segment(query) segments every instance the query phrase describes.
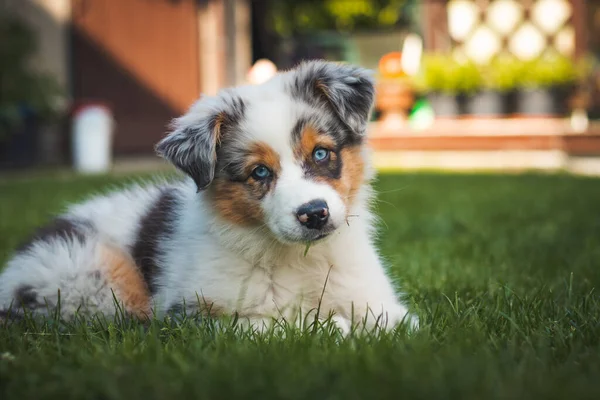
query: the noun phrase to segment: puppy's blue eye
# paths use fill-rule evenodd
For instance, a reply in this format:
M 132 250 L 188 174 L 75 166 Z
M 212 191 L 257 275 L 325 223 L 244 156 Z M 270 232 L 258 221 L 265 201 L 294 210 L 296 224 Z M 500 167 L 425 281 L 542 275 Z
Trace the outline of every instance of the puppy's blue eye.
M 313 157 L 315 161 L 320 162 L 324 161 L 328 159 L 330 155 L 330 151 L 326 149 L 322 148 L 316 148 L 313 153 Z
M 271 172 L 266 166 L 262 165 L 258 165 L 252 172 L 252 177 L 257 180 L 262 180 L 268 178 L 271 174 Z

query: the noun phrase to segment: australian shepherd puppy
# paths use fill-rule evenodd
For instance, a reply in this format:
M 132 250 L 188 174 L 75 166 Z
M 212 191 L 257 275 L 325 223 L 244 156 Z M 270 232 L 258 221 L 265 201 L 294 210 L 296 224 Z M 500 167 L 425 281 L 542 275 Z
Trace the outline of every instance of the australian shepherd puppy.
M 352 328 L 352 323 L 391 328 L 404 321 L 415 327 L 418 321 L 401 301 L 374 245 L 374 217 L 369 209 L 371 170 L 366 143 L 366 128 L 375 93 L 371 74 L 360 68 L 321 61 L 310 61 L 277 75 L 262 85 L 226 89 L 213 97 L 204 97 L 173 123 L 172 131 L 156 146 L 158 153 L 188 176 L 181 182 L 136 187 L 95 198 L 73 207 L 40 231 L 14 255 L 0 275 L 0 308 L 5 313 L 28 309 L 35 313 L 47 313 L 59 304 L 62 315 L 97 312 L 115 314 L 115 297 L 126 311 L 140 317 L 161 316 L 174 310 L 204 310 L 212 315 L 233 314 L 255 327 L 264 328 L 279 317 L 297 323 L 312 313 L 317 318 L 332 319 L 343 332 Z

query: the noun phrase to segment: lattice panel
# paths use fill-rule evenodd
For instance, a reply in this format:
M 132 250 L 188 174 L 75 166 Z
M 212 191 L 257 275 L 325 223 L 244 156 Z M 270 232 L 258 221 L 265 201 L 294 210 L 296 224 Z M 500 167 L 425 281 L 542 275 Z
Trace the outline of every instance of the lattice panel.
M 498 54 L 509 53 L 523 60 L 532 59 L 550 51 L 556 51 L 567 56 L 572 56 L 575 50 L 575 31 L 572 24 L 572 6 L 569 0 L 449 0 L 448 5 L 448 29 L 453 45 L 454 52 L 457 57 L 470 59 L 478 63 L 485 63 Z

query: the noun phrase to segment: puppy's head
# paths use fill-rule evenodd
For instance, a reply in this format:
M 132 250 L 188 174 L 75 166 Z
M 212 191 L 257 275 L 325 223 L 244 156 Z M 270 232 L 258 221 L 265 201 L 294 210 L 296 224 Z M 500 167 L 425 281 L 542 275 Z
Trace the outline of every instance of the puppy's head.
M 365 179 L 365 163 L 362 153 L 366 127 L 374 96 L 373 82 L 367 71 L 356 67 L 320 61 L 304 62 L 294 70 L 278 74 L 266 84 L 224 90 L 216 96 L 200 99 L 186 114 L 175 121 L 173 131 L 157 145 L 158 153 L 193 178 L 199 191 L 204 189 L 216 212 L 231 223 L 246 226 L 265 226 L 283 243 L 312 241 L 326 237 L 344 224 L 354 200 Z

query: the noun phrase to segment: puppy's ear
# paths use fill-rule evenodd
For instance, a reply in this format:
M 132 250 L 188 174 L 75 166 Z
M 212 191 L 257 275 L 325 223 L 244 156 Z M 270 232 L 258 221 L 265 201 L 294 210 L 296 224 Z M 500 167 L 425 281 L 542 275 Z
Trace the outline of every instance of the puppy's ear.
M 155 147 L 157 154 L 174 165 L 193 179 L 199 191 L 208 187 L 214 178 L 217 159 L 217 151 L 224 134 L 235 126 L 244 115 L 245 105 L 243 100 L 230 92 L 224 92 L 216 97 L 206 97 L 195 103 L 185 115 L 174 120 L 172 124 L 172 132 L 159 142 Z
M 355 66 L 324 61 L 309 61 L 301 63 L 295 70 L 292 85 L 292 95 L 301 98 L 310 104 L 320 107 L 327 107 L 338 115 L 341 120 L 357 135 L 364 136 L 367 124 L 374 100 L 374 82 L 371 71 Z

